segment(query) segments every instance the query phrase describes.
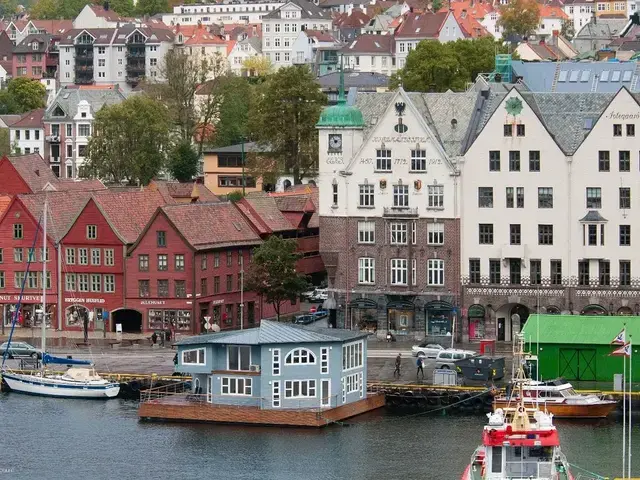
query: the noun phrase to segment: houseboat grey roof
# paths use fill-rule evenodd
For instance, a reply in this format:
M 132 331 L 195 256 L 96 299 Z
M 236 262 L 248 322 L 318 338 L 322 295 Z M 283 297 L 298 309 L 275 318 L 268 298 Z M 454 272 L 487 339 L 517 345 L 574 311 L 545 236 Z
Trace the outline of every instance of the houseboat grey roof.
M 252 345 L 298 343 L 314 343 L 343 342 L 367 337 L 369 334 L 355 331 L 297 325 L 266 320 L 262 320 L 259 326 L 252 329 L 228 331 L 189 337 L 176 343 L 180 345 L 223 344 L 246 345 Z

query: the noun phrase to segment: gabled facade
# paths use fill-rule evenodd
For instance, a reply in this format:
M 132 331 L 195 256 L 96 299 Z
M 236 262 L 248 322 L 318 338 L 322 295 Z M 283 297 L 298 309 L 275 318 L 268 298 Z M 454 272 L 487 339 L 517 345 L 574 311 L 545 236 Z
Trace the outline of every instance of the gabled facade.
M 457 313 L 459 249 L 458 170 L 456 163 L 475 102 L 475 94 L 454 94 L 451 98 L 407 93 L 400 89 L 398 93 L 358 94 L 356 100 L 357 112 L 342 103 L 326 109 L 317 125 L 320 130 L 320 175 L 324 180 L 320 185 L 320 250 L 328 274 L 329 288 L 338 307 L 338 326 L 374 329 L 383 337 L 386 333 L 438 340 L 451 335 Z M 466 106 L 455 113 L 445 106 L 454 101 Z M 438 139 L 448 138 L 449 150 L 445 150 Z
M 293 64 L 306 64 L 310 66 L 311 71 L 319 75 L 323 75 L 337 70 L 338 66 L 338 54 L 341 44 L 328 32 L 309 30 L 305 30 L 298 35 L 293 44 Z
M 394 37 L 390 35 L 364 34 L 359 36 L 342 48 L 340 52 L 344 57 L 346 65 L 356 72 L 370 72 L 390 75 L 396 72 L 396 59 L 394 50 L 395 46 Z
M 38 109 L 25 113 L 20 120 L 9 127 L 10 141 L 10 145 L 16 147 L 20 153 L 29 154 L 34 153 L 43 155 L 46 154 L 44 146 L 44 125 L 43 121 L 44 109 Z
M 262 43 L 260 37 L 248 37 L 235 43 L 228 55 L 228 63 L 231 70 L 238 75 L 250 75 L 251 73 L 244 68 L 244 62 L 250 58 L 260 56 L 262 55 Z
M 173 7 L 173 12 L 162 14 L 162 21 L 167 25 L 196 25 L 200 23 L 205 25 L 212 24 L 241 24 L 246 22 L 253 23 L 259 23 L 264 16 L 282 6 L 286 2 L 278 1 L 267 1 L 257 1 L 232 5 L 223 3 L 182 4 Z

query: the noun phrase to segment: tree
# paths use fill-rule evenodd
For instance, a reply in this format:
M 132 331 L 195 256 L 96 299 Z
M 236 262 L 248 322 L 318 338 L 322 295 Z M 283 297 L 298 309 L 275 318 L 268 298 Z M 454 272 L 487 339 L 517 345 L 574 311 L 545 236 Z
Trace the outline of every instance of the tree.
M 151 16 L 160 13 L 169 11 L 169 8 L 167 0 L 138 0 L 136 7 L 136 13 L 139 15 L 147 15 Z
M 252 99 L 249 115 L 249 130 L 251 139 L 262 146 L 261 150 L 269 152 L 272 163 L 256 162 L 250 167 L 257 175 L 267 177 L 287 172 L 293 175 L 294 184 L 301 184 L 303 178 L 316 172 L 318 159 L 318 137 L 315 125 L 327 100 L 326 95 L 322 93 L 315 77 L 305 65 L 280 68 L 276 73 L 268 77 L 266 81 L 257 87 Z
M 560 35 L 567 39 L 568 40 L 572 40 L 575 35 L 575 31 L 572 20 L 564 20 L 561 28 Z
M 226 60 L 220 53 L 210 57 L 197 55 L 189 55 L 181 49 L 172 49 L 166 55 L 161 70 L 161 77 L 167 80 L 163 82 L 152 83 L 147 85 L 149 94 L 161 100 L 167 107 L 173 123 L 177 129 L 181 140 L 191 142 L 198 130 L 212 123 L 216 116 L 220 99 L 214 86 L 215 79 L 223 75 L 227 71 Z M 200 135 L 198 141 L 198 154 L 202 152 L 202 145 L 206 139 L 206 135 Z
M 110 8 L 121 16 L 126 17 L 133 17 L 135 14 L 135 8 L 133 0 L 110 0 L 109 5 L 110 3 Z
M 145 95 L 135 95 L 118 104 L 104 107 L 95 114 L 93 135 L 87 144 L 87 162 L 80 175 L 87 177 L 97 177 L 107 181 L 120 182 L 126 180 L 132 184 L 148 184 L 165 165 L 165 151 L 169 142 L 170 124 L 166 107 L 155 100 Z
M 511 36 L 527 37 L 536 31 L 540 22 L 540 7 L 536 0 L 510 0 L 509 3 L 500 7 L 500 17 L 497 24 L 503 28 L 503 37 L 507 38 Z
M 273 66 L 269 58 L 262 56 L 253 56 L 245 59 L 242 64 L 242 68 L 248 72 L 250 76 L 264 77 L 270 74 L 273 70 Z
M 437 12 L 442 8 L 443 4 L 442 0 L 433 0 L 432 3 L 432 10 L 433 12 Z
M 11 155 L 12 151 L 10 141 L 10 134 L 8 128 L 0 128 L 0 156 Z
M 5 17 L 10 17 L 16 13 L 18 4 L 17 0 L 0 0 L 0 16 Z
M 253 261 L 245 285 L 246 291 L 254 291 L 274 307 L 278 321 L 280 317 L 281 308 L 284 303 L 295 299 L 308 288 L 308 283 L 305 277 L 296 272 L 296 260 L 301 257 L 296 251 L 297 245 L 295 239 L 283 239 L 275 235 L 270 237 L 261 245 L 254 250 Z
M 15 114 L 22 113 L 36 109 L 46 107 L 46 88 L 38 80 L 21 77 L 9 80 L 6 90 L 0 90 L 0 113 L 7 114 Z
M 35 19 L 45 20 L 56 19 L 58 14 L 59 0 L 36 0 L 36 1 L 30 10 L 30 16 Z
M 441 43 L 429 41 L 423 41 L 408 55 L 405 67 L 392 76 L 390 83 L 394 88 L 401 84 L 406 91 L 432 91 L 443 92 L 449 90 L 464 90 L 468 82 L 474 82 L 479 74 L 494 71 L 496 53 L 506 53 L 508 48 L 490 37 L 484 37 L 477 39 L 460 39 L 455 42 Z
M 198 168 L 199 156 L 193 149 L 190 142 L 183 141 L 179 143 L 172 149 L 169 160 L 169 168 L 173 177 L 181 182 L 186 182 L 192 180 L 197 173 Z
M 219 147 L 231 145 L 239 143 L 248 136 L 248 113 L 250 104 L 251 90 L 251 86 L 245 77 L 227 76 L 222 78 L 220 82 L 217 86 L 220 97 L 220 102 L 217 114 L 217 120 L 215 123 L 215 134 L 213 145 Z

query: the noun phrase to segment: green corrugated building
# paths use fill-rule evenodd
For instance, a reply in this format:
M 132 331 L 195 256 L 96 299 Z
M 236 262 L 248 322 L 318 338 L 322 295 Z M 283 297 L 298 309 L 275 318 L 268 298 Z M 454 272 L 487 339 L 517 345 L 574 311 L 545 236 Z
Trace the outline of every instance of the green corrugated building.
M 570 381 L 605 382 L 613 382 L 614 374 L 623 372 L 622 357 L 609 355 L 617 347 L 610 344 L 626 324 L 627 342 L 632 337 L 639 346 L 633 345 L 633 382 L 640 382 L 640 316 L 591 316 L 569 315 L 538 315 L 532 314 L 528 319 L 522 331 L 528 349 L 535 354 L 539 342 L 539 373 L 542 380 L 562 377 Z

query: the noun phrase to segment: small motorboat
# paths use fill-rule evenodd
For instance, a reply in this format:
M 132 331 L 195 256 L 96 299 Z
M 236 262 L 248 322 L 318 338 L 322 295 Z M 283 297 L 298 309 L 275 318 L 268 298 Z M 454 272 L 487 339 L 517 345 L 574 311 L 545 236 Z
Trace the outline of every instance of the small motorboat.
M 539 408 L 545 410 L 559 418 L 602 418 L 608 416 L 617 406 L 618 401 L 606 399 L 594 394 L 581 394 L 575 391 L 572 385 L 563 379 L 557 379 L 545 382 L 528 379 L 522 387 L 525 408 Z M 519 401 L 519 394 L 508 388 L 507 395 L 496 397 L 493 404 L 494 411 L 501 408 L 503 409 Z

